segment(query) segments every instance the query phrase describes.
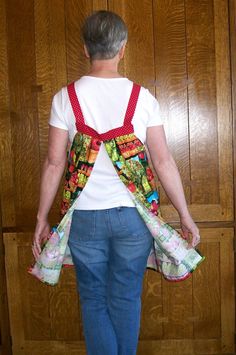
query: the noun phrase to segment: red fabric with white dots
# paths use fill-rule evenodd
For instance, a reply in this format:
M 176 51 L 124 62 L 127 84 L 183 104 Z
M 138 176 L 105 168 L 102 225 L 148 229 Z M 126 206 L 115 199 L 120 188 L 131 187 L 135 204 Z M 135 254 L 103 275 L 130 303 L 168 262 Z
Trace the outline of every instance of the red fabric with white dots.
M 76 127 L 79 132 L 84 133 L 98 139 L 102 141 L 112 139 L 116 137 L 128 134 L 135 132 L 134 131 L 132 123 L 132 119 L 135 111 L 141 86 L 133 82 L 133 86 L 126 112 L 124 120 L 123 126 L 112 129 L 104 133 L 100 134 L 95 130 L 91 127 L 87 126 L 85 123 L 84 118 L 78 98 L 75 89 L 74 82 L 73 82 L 67 86 L 68 94 L 76 120 Z

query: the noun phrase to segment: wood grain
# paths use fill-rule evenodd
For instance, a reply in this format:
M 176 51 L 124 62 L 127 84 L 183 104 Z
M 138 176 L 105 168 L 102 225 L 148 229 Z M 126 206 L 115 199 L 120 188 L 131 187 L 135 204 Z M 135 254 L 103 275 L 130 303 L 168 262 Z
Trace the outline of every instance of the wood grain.
M 230 50 L 231 75 L 232 95 L 232 113 L 233 135 L 233 142 L 236 142 L 236 2 L 234 1 L 229 1 L 229 23 L 230 27 L 229 28 Z M 235 170 L 236 162 L 236 146 L 234 143 L 233 145 L 234 171 L 234 182 L 236 181 L 236 168 Z M 236 210 L 236 184 L 234 183 L 234 218 L 235 220 Z
M 36 69 L 36 88 L 41 88 L 37 92 L 38 118 L 38 124 L 40 148 L 40 170 L 42 169 L 42 165 L 47 152 L 48 138 L 48 122 L 50 114 L 53 96 L 64 86 L 67 84 L 66 50 L 65 43 L 65 25 L 64 0 L 48 0 L 34 0 L 35 32 Z M 50 220 L 52 224 L 57 223 L 59 218 L 60 203 L 62 196 L 62 184 L 61 184 L 50 212 Z
M 146 270 L 146 272 L 143 283 L 142 304 L 141 323 L 140 336 L 140 340 L 150 339 L 162 339 L 163 335 L 163 323 L 167 322 L 167 317 L 164 317 L 163 310 L 163 303 L 162 301 L 163 297 L 162 282 L 161 275 L 156 274 L 153 270 Z
M 2 225 L 15 225 L 15 214 L 14 193 L 13 170 L 12 162 L 11 139 L 10 114 L 9 115 L 10 106 L 9 99 L 8 76 L 7 45 L 6 26 L 7 27 L 5 2 L 1 0 L 0 3 L 0 76 L 0 150 L 0 200 L 1 198 L 0 205 L 0 355 L 11 355 L 10 333 L 8 301 L 7 296 L 7 291 L 5 269 L 5 260 L 2 229 Z
M 64 0 L 55 1 L 55 0 L 46 1 L 34 0 L 35 31 L 36 68 L 37 87 L 41 87 L 38 93 L 38 117 L 40 144 L 40 165 L 42 168 L 42 163 L 45 157 L 47 149 L 48 123 L 51 105 L 52 97 L 63 86 L 67 84 L 65 41 L 64 5 Z
M 221 273 L 221 286 L 220 290 L 221 296 L 221 300 L 225 299 L 224 300 L 221 305 L 221 311 L 222 333 L 222 353 L 228 353 L 236 351 L 234 345 L 235 337 L 235 332 L 234 328 L 235 324 L 235 289 L 234 285 L 235 277 L 235 272 L 234 247 L 233 245 L 234 241 L 234 237 L 233 230 L 229 231 L 222 231 L 221 237 L 223 240 L 220 251 L 220 261 L 222 266 Z
M 167 339 L 169 340 L 164 340 L 156 341 L 158 340 L 139 341 L 137 355 L 174 355 L 172 354 L 179 355 L 194 355 L 199 354 L 206 355 L 222 355 L 220 341 L 217 339 L 202 340 L 176 339 L 171 339 L 173 340 Z M 229 355 L 234 355 L 232 354 L 226 354 Z
M 216 100 L 216 63 L 215 48 L 214 27 L 220 25 L 214 23 L 213 1 L 201 1 L 197 3 L 194 0 L 186 2 L 186 25 L 187 57 L 188 75 L 191 81 L 188 87 L 190 139 L 191 179 L 191 204 L 220 204 L 219 198 L 218 149 L 217 123 Z
M 236 2 L 234 1 L 229 1 L 229 23 L 230 27 L 229 28 L 230 50 L 231 75 L 232 95 L 232 110 L 233 132 L 233 147 L 234 169 L 234 219 L 235 221 L 236 211 L 236 183 L 235 185 L 236 177 L 236 168 L 235 170 L 236 162 L 236 144 L 235 146 L 236 138 L 236 84 L 236 29 Z M 235 288 L 236 277 L 234 277 L 233 283 Z M 236 261 L 236 259 L 233 267 L 235 271 Z M 235 235 L 234 237 L 234 246 L 235 244 Z M 230 334 L 229 332 L 229 336 L 231 336 Z
M 67 78 L 69 82 L 79 79 L 80 76 L 84 75 L 88 72 L 89 66 L 89 61 L 86 59 L 83 48 L 83 43 L 81 35 L 81 27 L 83 22 L 87 15 L 91 13 L 93 9 L 93 4 L 92 0 L 81 0 L 78 7 L 78 1 L 74 0 L 65 2 L 65 13 L 66 29 L 65 27 L 66 35 L 66 47 L 67 69 Z
M 188 109 L 187 94 L 188 82 L 186 62 L 186 44 L 185 21 L 185 8 L 184 1 L 161 1 L 153 0 L 154 29 L 155 49 L 155 60 L 156 76 L 157 96 L 160 102 L 161 112 L 167 137 L 168 144 L 179 169 L 183 183 L 187 202 L 190 203 L 190 169 L 189 152 Z M 170 202 L 165 195 L 163 189 L 161 189 L 161 202 L 163 206 Z
M 164 315 L 168 320 L 168 321 L 164 323 L 164 339 L 186 339 L 193 338 L 192 302 L 193 292 L 192 282 L 192 278 L 180 283 L 173 283 L 167 282 L 163 279 L 163 296 L 162 301 L 163 305 Z
M 9 300 L 9 314 L 10 318 L 11 332 L 13 340 L 13 348 L 17 343 L 17 347 L 20 348 L 23 346 L 25 340 L 24 327 L 24 322 L 23 313 L 24 309 L 23 305 L 24 305 L 23 301 L 21 297 L 21 287 L 20 283 L 18 269 L 19 271 L 18 256 L 18 249 L 17 240 L 16 234 L 12 234 L 7 236 L 4 235 L 3 237 L 5 248 L 6 265 L 7 285 L 7 289 Z
M 49 287 L 36 281 L 39 281 L 27 273 L 27 268 L 30 264 L 33 257 L 30 245 L 30 241 L 33 235 L 29 234 L 27 239 L 19 245 L 17 258 L 20 262 L 19 270 L 21 270 L 18 277 L 19 278 L 21 297 L 25 305 L 22 309 L 22 316 L 24 320 L 24 335 L 26 339 L 45 340 L 51 340 L 51 322 L 49 302 Z M 18 235 L 15 235 L 13 242 L 15 242 L 12 247 L 17 247 L 18 243 Z M 4 242 L 9 243 L 8 238 Z
M 223 247 L 219 241 L 209 241 L 201 246 L 201 252 L 208 257 L 193 276 L 194 297 L 193 302 L 193 314 L 195 318 L 194 327 L 194 339 L 201 339 L 220 338 L 221 330 L 220 324 L 221 320 L 221 314 L 220 310 L 221 304 L 220 289 L 221 285 L 219 265 L 219 262 L 223 263 L 220 258 L 220 248 Z M 227 240 L 221 240 L 222 244 Z M 224 267 L 224 265 L 220 265 L 220 269 Z
M 155 344 L 156 354 L 164 354 L 164 348 L 167 354 L 173 352 L 187 354 L 203 354 L 208 349 L 208 354 L 226 353 L 233 352 L 234 312 L 234 293 L 233 282 L 234 278 L 233 229 L 227 228 L 201 229 L 202 242 L 199 248 L 207 259 L 198 268 L 189 279 L 179 283 L 171 283 L 165 280 L 152 270 L 147 270 L 144 280 L 142 299 L 143 303 L 140 338 L 140 346 L 146 343 L 147 353 L 154 354 L 151 343 Z M 51 350 L 67 355 L 65 344 L 72 344 L 74 349 L 78 349 L 79 342 L 84 340 L 74 269 L 63 269 L 60 277 L 59 284 L 53 287 L 45 285 L 26 272 L 26 268 L 30 264 L 32 257 L 30 249 L 32 235 L 28 233 L 5 233 L 4 238 L 6 253 L 6 265 L 8 293 L 10 310 L 10 319 L 15 352 L 21 349 L 32 349 L 34 344 L 41 344 L 43 355 L 45 342 L 47 343 Z M 31 355 L 37 354 L 36 348 Z
M 102 10 L 107 10 L 107 0 L 93 0 L 93 11 Z
M 10 101 L 9 85 L 8 64 L 7 41 L 7 25 L 5 1 L 1 0 L 0 3 L 0 34 L 1 32 L 0 41 L 0 78 L 1 76 L 0 85 L 0 160 L 5 163 L 0 165 L 0 182 L 1 180 L 0 189 L 1 203 L 4 208 L 2 208 L 2 222 L 3 226 L 15 226 L 16 211 L 14 195 L 14 181 L 13 166 L 12 139 L 10 112 Z
M 183 134 L 183 139 L 176 139 L 177 144 L 183 148 L 183 155 L 177 150 L 171 148 L 175 137 L 175 132 L 170 130 L 169 126 L 166 127 L 170 147 L 179 167 L 191 213 L 196 221 L 228 221 L 233 219 L 232 182 L 232 141 L 231 122 L 232 118 L 230 107 L 229 54 L 227 23 L 228 23 L 227 6 L 227 1 L 201 1 L 197 3 L 189 0 L 181 10 L 185 11 L 186 41 L 187 90 L 189 121 L 186 125 L 186 130 Z M 154 13 L 161 18 L 153 22 L 160 26 L 159 52 L 158 65 L 161 77 L 162 93 L 160 97 L 162 112 L 166 125 L 172 108 L 169 102 L 171 87 L 165 87 L 168 76 L 173 75 L 179 66 L 170 65 L 166 58 L 172 63 L 174 57 L 173 52 L 176 48 L 176 31 L 171 29 L 175 22 L 169 20 L 169 15 L 174 16 L 180 13 L 181 2 L 155 2 L 158 10 Z M 170 221 L 176 221 L 178 217 L 172 206 L 168 206 L 162 192 L 161 198 L 163 214 Z M 170 50 L 163 58 L 163 65 L 161 65 L 161 52 Z M 173 36 L 174 46 L 165 45 L 171 42 L 168 33 Z M 167 14 L 163 26 L 161 23 L 164 13 Z M 190 162 L 185 154 L 190 151 Z M 183 45 L 183 39 L 179 44 Z M 188 196 L 192 196 L 190 202 Z M 183 110 L 180 117 L 183 117 Z M 176 123 L 170 126 L 175 127 Z M 166 40 L 161 40 L 163 36 Z M 188 131 L 189 124 L 189 138 Z
M 203 222 L 207 223 L 208 221 L 213 222 L 218 222 L 216 221 L 223 222 L 228 222 L 225 218 L 225 214 L 223 206 L 222 206 L 218 204 L 191 204 L 193 205 L 189 205 L 189 209 L 193 218 L 195 222 Z M 174 208 L 166 205 L 162 205 L 161 210 L 164 217 L 164 218 L 170 222 L 174 222 L 179 221 L 179 216 Z
M 218 147 L 219 151 L 219 179 L 220 183 L 219 192 L 222 209 L 222 215 L 225 220 L 232 220 L 234 217 L 233 204 L 233 172 L 232 149 L 232 122 L 230 76 L 229 36 L 229 28 L 228 5 L 228 1 L 220 1 L 214 0 L 215 41 L 216 61 L 217 114 L 218 124 L 217 126 L 219 139 Z
M 10 261 L 7 267 L 8 287 L 8 294 L 12 295 L 12 300 L 16 297 L 15 292 L 19 292 L 19 302 L 22 306 L 17 305 L 19 311 L 15 313 L 15 305 L 12 310 L 14 316 L 11 317 L 13 324 L 13 334 L 17 329 L 18 325 L 23 322 L 22 328 L 21 339 L 23 334 L 24 339 L 39 341 L 48 341 L 52 339 L 60 341 L 67 340 L 74 341 L 83 339 L 82 322 L 79 307 L 79 299 L 76 287 L 75 270 L 72 268 L 62 270 L 59 284 L 53 287 L 40 282 L 27 272 L 27 268 L 34 260 L 31 250 L 32 233 L 10 233 L 4 235 L 4 242 L 6 250 L 6 258 Z M 14 284 L 10 286 L 9 282 L 14 265 L 20 272 L 14 274 Z M 12 261 L 12 255 L 17 251 L 17 255 Z
M 36 207 L 39 196 L 39 179 L 40 175 L 39 166 L 39 151 L 37 101 L 36 92 L 31 89 L 35 84 L 36 77 L 35 58 L 34 16 L 34 9 L 32 1 L 20 0 L 20 6 L 16 6 L 15 0 L 8 0 L 6 4 L 8 47 L 9 88 L 9 97 L 11 105 L 10 109 L 11 121 L 11 137 L 12 157 L 14 184 L 15 218 L 16 222 L 16 226 L 33 225 L 35 219 Z
M 156 95 L 160 102 L 170 147 L 179 167 L 190 209 L 196 221 L 228 221 L 233 219 L 232 184 L 232 147 L 230 96 L 227 1 L 213 2 L 202 0 L 197 4 L 193 1 L 153 1 L 148 0 L 139 3 L 116 1 L 81 1 L 79 7 L 76 1 L 57 1 L 34 1 L 34 8 L 31 3 L 21 0 L 31 21 L 26 21 L 18 14 L 19 10 L 12 0 L 7 5 L 10 22 L 8 27 L 9 47 L 9 71 L 11 99 L 11 124 L 5 132 L 3 150 L 8 162 L 14 162 L 4 169 L 5 178 L 8 182 L 11 190 L 5 194 L 15 193 L 14 204 L 4 200 L 4 213 L 9 213 L 4 227 L 13 226 L 15 217 L 19 215 L 17 225 L 33 224 L 38 202 L 40 170 L 36 167 L 41 166 L 47 149 L 47 124 L 52 96 L 63 85 L 84 75 L 89 68 L 84 56 L 80 30 L 83 20 L 92 10 L 106 7 L 119 13 L 129 25 L 129 40 L 123 66 L 123 72 L 132 79 L 138 81 Z M 174 223 L 177 219 L 176 214 L 161 190 L 161 200 L 165 215 Z M 57 221 L 61 189 L 52 208 L 53 222 Z M 15 44 L 20 42 L 23 37 L 25 47 L 19 47 Z M 23 83 L 26 90 L 24 95 L 18 83 Z M 25 138 L 18 134 L 19 131 L 29 132 Z M 14 27 L 13 22 L 17 16 L 21 19 Z M 23 171 L 31 172 L 28 181 Z M 24 59 L 16 60 L 15 52 L 19 53 L 18 57 Z M 26 22 L 28 27 L 20 30 Z M 212 141 L 209 148 L 208 135 Z M 28 212 L 33 218 L 26 218 Z M 32 199 L 25 198 L 32 195 Z
M 109 0 L 108 5 L 110 11 L 113 11 L 119 14 L 127 24 L 128 30 L 128 40 L 126 50 L 121 69 L 122 74 L 126 76 L 130 79 L 146 87 L 155 95 L 155 80 L 154 57 L 153 21 L 152 1 L 148 0 L 138 2 L 121 0 Z
M 81 312 L 78 300 L 78 296 L 76 290 L 75 284 L 76 284 L 75 278 L 74 269 L 72 270 L 62 270 L 66 272 L 66 277 L 71 279 L 69 285 L 67 281 L 62 283 L 56 288 L 51 288 L 49 291 L 49 302 L 51 325 L 51 338 L 57 340 L 65 340 L 70 339 L 70 341 L 75 341 L 80 339 L 84 339 L 82 325 Z M 74 282 L 72 284 L 72 278 Z
M 169 145 L 180 170 L 189 207 L 195 221 L 200 222 L 202 242 L 199 247 L 206 259 L 188 280 L 178 284 L 170 284 L 154 271 L 146 270 L 143 287 L 141 327 L 138 354 L 159 355 L 227 354 L 234 352 L 235 309 L 233 235 L 235 223 L 233 211 L 233 176 L 232 135 L 235 125 L 232 121 L 232 106 L 235 112 L 235 99 L 231 104 L 230 59 L 229 45 L 231 40 L 231 56 L 234 57 L 235 8 L 232 1 L 222 0 L 146 0 L 142 1 L 108 0 L 33 0 L 8 1 L 0 0 L 0 108 L 1 206 L 0 210 L 3 229 L 15 231 L 4 235 L 4 245 L 0 240 L 0 299 L 7 299 L 3 273 L 6 269 L 9 309 L 14 355 L 85 354 L 85 348 L 79 297 L 76 287 L 74 269 L 63 269 L 59 285 L 53 288 L 44 285 L 27 273 L 26 268 L 33 260 L 30 248 L 39 196 L 40 169 L 47 150 L 48 121 L 52 97 L 61 87 L 87 73 L 89 64 L 84 55 L 80 29 L 85 17 L 94 10 L 109 9 L 121 15 L 127 23 L 129 35 L 125 57 L 120 66 L 120 72 L 149 89 L 159 100 Z M 163 216 L 170 222 L 178 223 L 178 216 L 161 189 L 161 200 Z M 5 324 L 3 331 L 2 319 L 7 320 L 7 307 L 0 308 L 0 333 L 2 340 L 9 339 Z M 61 192 L 60 188 L 50 214 L 53 222 L 57 222 Z M 233 91 L 235 79 L 234 58 L 231 63 Z

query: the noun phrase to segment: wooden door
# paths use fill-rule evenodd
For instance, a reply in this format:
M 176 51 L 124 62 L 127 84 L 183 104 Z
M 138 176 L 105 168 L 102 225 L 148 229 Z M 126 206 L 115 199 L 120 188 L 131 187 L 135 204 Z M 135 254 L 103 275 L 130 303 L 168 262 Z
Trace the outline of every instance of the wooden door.
M 46 286 L 26 273 L 26 268 L 32 262 L 31 245 L 39 195 L 40 170 L 47 148 L 48 119 L 52 97 L 61 87 L 85 74 L 88 66 L 83 53 L 80 31 L 81 22 L 93 9 L 108 9 L 121 14 L 129 27 L 129 38 L 126 54 L 120 68 L 121 73 L 148 88 L 159 100 L 169 145 L 180 170 L 188 203 L 192 214 L 200 228 L 202 239 L 199 249 L 207 258 L 188 280 L 176 284 L 167 282 L 156 272 L 147 269 L 144 281 L 142 304 L 142 318 L 138 354 L 154 355 L 183 354 L 229 354 L 234 352 L 235 311 L 234 288 L 234 237 L 233 130 L 231 100 L 230 41 L 229 10 L 234 9 L 233 2 L 225 0 L 148 0 L 142 1 L 128 0 L 19 0 L 1 0 L 1 45 L 0 67 L 2 80 L 0 84 L 1 165 L 1 213 L 5 257 L 2 250 L 0 256 L 3 284 L 6 279 L 13 354 L 31 355 L 64 354 L 85 354 L 85 349 L 78 295 L 76 291 L 74 269 L 63 269 L 59 285 L 54 287 Z M 163 215 L 173 226 L 178 227 L 178 216 L 159 185 Z M 60 189 L 50 215 L 51 223 L 57 222 L 59 214 Z M 6 321 L 6 313 L 0 315 Z

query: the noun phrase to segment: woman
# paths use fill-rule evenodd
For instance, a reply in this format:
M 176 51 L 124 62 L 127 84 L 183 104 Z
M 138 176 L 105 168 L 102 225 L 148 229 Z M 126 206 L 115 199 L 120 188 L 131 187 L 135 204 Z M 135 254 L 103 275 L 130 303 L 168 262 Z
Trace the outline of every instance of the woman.
M 103 142 L 94 139 L 92 150 L 96 156 L 96 160 L 91 158 L 95 163 L 89 178 L 76 202 L 68 242 L 75 267 L 82 312 L 83 326 L 88 355 L 111 355 L 115 354 L 128 355 L 136 354 L 140 324 L 142 282 L 152 243 L 152 236 L 137 211 L 128 191 L 118 175 L 108 155 Z M 148 147 L 153 166 L 169 198 L 179 214 L 183 237 L 188 239 L 190 247 L 195 247 L 200 241 L 198 228 L 193 221 L 188 210 L 179 173 L 175 163 L 168 149 L 162 121 L 160 117 L 158 101 L 142 86 L 135 99 L 130 99 L 133 85 L 129 79 L 120 75 L 118 71 L 118 64 L 124 55 L 127 38 L 127 28 L 122 19 L 114 13 L 107 11 L 97 11 L 87 18 L 82 29 L 85 54 L 91 65 L 89 73 L 74 82 L 74 96 L 63 87 L 53 98 L 50 121 L 48 154 L 43 167 L 37 223 L 35 230 L 33 252 L 36 259 L 40 255 L 42 243 L 49 233 L 48 214 L 58 189 L 65 168 L 68 140 L 72 142 L 77 130 L 75 105 L 80 105 L 84 131 L 96 134 L 100 137 L 106 136 L 106 132 L 116 132 L 115 128 L 123 126 L 125 113 L 132 110 L 132 122 L 135 135 Z M 127 132 L 124 125 L 121 132 Z M 96 148 L 96 142 L 101 145 Z

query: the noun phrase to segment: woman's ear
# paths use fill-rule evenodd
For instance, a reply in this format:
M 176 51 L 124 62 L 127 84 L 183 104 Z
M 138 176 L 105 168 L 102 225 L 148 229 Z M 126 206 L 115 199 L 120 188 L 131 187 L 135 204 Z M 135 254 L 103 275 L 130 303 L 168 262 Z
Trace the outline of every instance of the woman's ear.
M 86 57 L 89 58 L 90 58 L 86 45 L 84 43 L 84 52 Z
M 126 47 L 126 43 L 128 42 L 125 42 L 119 51 L 119 59 L 122 59 L 124 56 L 125 49 Z

